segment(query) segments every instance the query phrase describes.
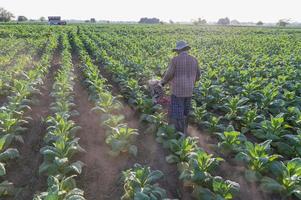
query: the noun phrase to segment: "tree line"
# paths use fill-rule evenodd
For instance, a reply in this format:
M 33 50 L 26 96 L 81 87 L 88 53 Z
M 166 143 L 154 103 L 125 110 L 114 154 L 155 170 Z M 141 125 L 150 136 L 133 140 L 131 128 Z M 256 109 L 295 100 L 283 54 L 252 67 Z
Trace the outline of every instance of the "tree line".
M 16 17 L 10 12 L 3 8 L 0 8 L 0 22 L 8 22 L 12 20 L 12 19 Z M 229 21 L 231 20 L 227 17 L 223 18 L 220 18 L 217 22 L 218 25 L 238 25 L 240 24 L 239 21 L 235 20 Z M 150 24 L 154 24 L 163 23 L 157 18 L 150 18 L 144 17 L 140 19 L 138 23 Z M 280 19 L 276 25 L 284 27 L 290 24 L 289 20 L 285 19 Z M 203 25 L 207 24 L 207 21 L 205 19 L 199 18 L 198 19 L 193 21 L 193 24 L 198 25 Z M 18 16 L 17 19 L 18 22 L 21 22 L 28 21 L 28 18 L 24 16 Z M 259 26 L 264 25 L 265 24 L 261 21 L 260 21 L 255 24 Z M 46 21 L 45 17 L 40 17 L 39 20 L 43 22 L 44 21 Z M 171 24 L 174 23 L 172 20 L 169 21 Z

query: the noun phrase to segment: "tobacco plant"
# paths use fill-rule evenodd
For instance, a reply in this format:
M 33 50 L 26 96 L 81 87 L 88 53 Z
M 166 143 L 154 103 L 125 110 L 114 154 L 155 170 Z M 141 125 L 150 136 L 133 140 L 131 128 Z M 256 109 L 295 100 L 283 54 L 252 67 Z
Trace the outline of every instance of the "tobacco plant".
M 139 134 L 136 129 L 129 128 L 127 124 L 119 124 L 115 127 L 110 127 L 110 130 L 106 138 L 106 143 L 110 145 L 111 147 L 111 154 L 116 156 L 120 154 L 122 152 L 128 152 L 136 157 L 138 149 L 137 148 L 133 143 L 135 139 L 135 137 Z
M 295 158 L 293 159 L 288 161 L 284 163 L 283 161 L 273 163 L 270 168 L 271 173 L 274 175 L 274 179 L 269 177 L 263 177 L 261 181 L 261 188 L 266 192 L 272 193 L 276 193 L 280 194 L 283 198 L 284 199 L 288 199 L 291 197 L 295 197 L 299 199 L 301 199 L 301 159 L 299 158 Z
M 73 176 L 63 177 L 64 178 L 59 178 L 55 176 L 49 176 L 47 181 L 48 187 L 48 188 L 47 192 L 43 192 L 34 196 L 33 200 L 81 200 L 85 200 L 84 196 L 84 192 L 76 187 L 76 183 L 74 178 L 76 177 L 74 174 Z
M 268 140 L 264 142 L 259 144 L 254 144 L 250 142 L 247 141 L 245 144 L 245 149 L 243 152 L 239 152 L 236 156 L 237 160 L 245 162 L 248 168 L 245 172 L 245 176 L 247 180 L 252 181 L 257 181 L 261 179 L 262 178 L 262 174 L 264 174 L 268 172 L 272 163 L 276 160 L 282 156 L 279 155 L 270 153 L 270 145 L 272 141 Z
M 237 153 L 243 150 L 244 148 L 244 143 L 247 139 L 246 138 L 242 133 L 232 130 L 233 131 L 226 131 L 222 133 L 216 133 L 219 137 L 220 138 L 220 142 L 218 142 L 218 147 L 221 152 L 225 154 L 228 154 L 232 152 L 235 153 Z
M 198 140 L 198 138 L 194 137 L 185 137 L 187 138 L 175 139 L 170 140 L 169 144 L 169 148 L 172 153 L 172 154 L 166 157 L 166 161 L 169 163 L 176 163 L 187 162 L 189 161 L 189 157 L 195 154 L 195 152 L 200 148 L 197 146 Z
M 158 185 L 157 181 L 163 177 L 163 173 L 161 171 L 155 170 L 157 171 L 153 171 L 149 168 L 151 167 L 142 166 L 138 164 L 135 164 L 133 168 L 125 171 L 123 173 L 124 191 L 124 195 L 120 198 L 123 200 L 143 200 L 141 199 L 150 200 L 158 200 L 165 199 L 166 197 L 166 191 L 160 187 Z

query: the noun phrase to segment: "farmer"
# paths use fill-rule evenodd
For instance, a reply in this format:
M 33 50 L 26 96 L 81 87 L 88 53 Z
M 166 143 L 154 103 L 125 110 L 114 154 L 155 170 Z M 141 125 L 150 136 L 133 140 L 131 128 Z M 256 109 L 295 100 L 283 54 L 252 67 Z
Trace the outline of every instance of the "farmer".
M 194 86 L 196 81 L 198 81 L 200 77 L 200 71 L 197 59 L 189 55 L 188 51 L 191 47 L 184 41 L 179 41 L 176 43 L 176 47 L 172 50 L 178 54 L 178 55 L 171 59 L 168 69 L 163 78 L 160 82 L 161 86 L 163 86 L 171 81 L 171 89 L 172 91 L 170 108 L 169 115 L 169 124 L 173 124 L 177 130 L 187 135 L 187 130 L 188 124 L 187 119 L 191 105 L 191 100 Z

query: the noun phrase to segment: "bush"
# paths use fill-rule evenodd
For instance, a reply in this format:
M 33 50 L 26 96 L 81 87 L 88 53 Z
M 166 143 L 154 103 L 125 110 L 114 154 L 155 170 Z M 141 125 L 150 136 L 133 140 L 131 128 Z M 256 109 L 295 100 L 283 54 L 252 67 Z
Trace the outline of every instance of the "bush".
M 141 18 L 139 22 L 140 23 L 152 24 L 156 24 L 160 23 L 160 20 L 157 18 Z

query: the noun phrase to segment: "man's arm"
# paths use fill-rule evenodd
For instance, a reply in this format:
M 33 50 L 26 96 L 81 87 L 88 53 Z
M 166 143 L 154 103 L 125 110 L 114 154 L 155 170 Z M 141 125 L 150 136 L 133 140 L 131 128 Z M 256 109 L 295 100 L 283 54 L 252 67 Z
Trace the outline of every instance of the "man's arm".
M 160 82 L 163 86 L 164 85 L 170 81 L 174 76 L 175 71 L 175 67 L 174 60 L 172 59 L 168 67 L 168 69 L 163 78 Z
M 198 62 L 199 61 L 195 61 L 197 62 L 197 67 L 196 78 L 196 82 L 199 81 L 201 73 L 200 68 Z

